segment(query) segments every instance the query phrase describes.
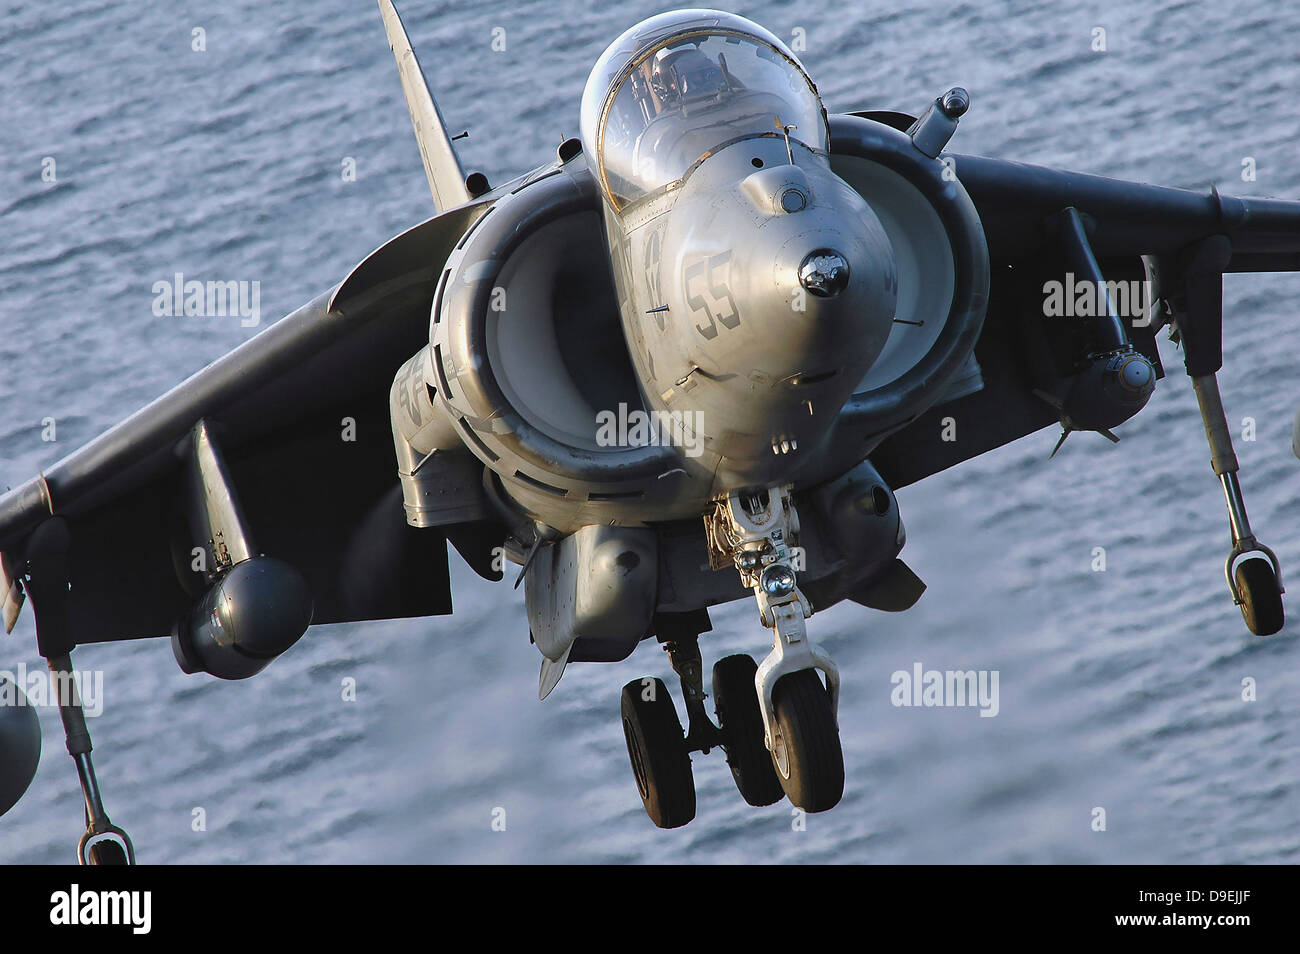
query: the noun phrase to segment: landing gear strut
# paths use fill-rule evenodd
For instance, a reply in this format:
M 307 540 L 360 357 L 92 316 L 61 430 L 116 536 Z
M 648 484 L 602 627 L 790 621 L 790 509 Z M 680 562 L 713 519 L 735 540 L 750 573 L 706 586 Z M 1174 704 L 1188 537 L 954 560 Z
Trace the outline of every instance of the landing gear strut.
M 72 636 L 68 595 L 70 591 L 70 532 L 65 520 L 52 516 L 34 531 L 28 545 L 27 577 L 25 587 L 35 610 L 38 648 L 48 662 L 65 732 L 67 750 L 75 762 L 84 799 L 87 828 L 78 844 L 78 860 L 83 865 L 127 865 L 136 863 L 133 845 L 126 832 L 111 822 L 105 810 L 91 757 L 92 745 L 78 691 L 71 655 L 75 642 Z
M 733 495 L 721 502 L 707 523 L 711 555 L 730 558 L 741 575 L 742 582 L 754 592 L 762 623 L 774 632 L 773 648 L 753 676 L 764 728 L 764 740 L 781 787 L 794 805 L 812 813 L 834 808 L 843 794 L 844 766 L 836 716 L 840 681 L 837 667 L 822 648 L 808 638 L 805 621 L 813 609 L 797 586 L 791 545 L 800 527 L 788 486 L 767 491 Z
M 68 655 L 48 660 L 52 679 L 58 694 L 60 712 L 65 729 L 67 747 L 75 762 L 84 797 L 87 828 L 78 844 L 78 858 L 81 865 L 135 865 L 134 845 L 125 831 L 111 822 L 104 808 L 91 757 L 92 747 L 75 681 L 75 673 Z
M 1222 405 L 1215 375 L 1210 374 L 1193 380 L 1212 455 L 1212 466 L 1221 483 L 1227 505 L 1233 545 L 1225 563 L 1225 576 L 1235 604 L 1239 606 L 1247 626 L 1254 635 L 1266 636 L 1276 634 L 1283 626 L 1284 616 L 1280 565 L 1273 551 L 1258 541 L 1251 530 L 1238 478 L 1238 465 Z
M 1186 372 L 1192 380 L 1211 453 L 1211 464 L 1225 495 L 1233 545 L 1225 563 L 1225 574 L 1230 592 L 1252 634 L 1270 636 L 1281 630 L 1284 620 L 1280 563 L 1272 550 L 1257 540 L 1249 524 L 1238 476 L 1239 469 L 1215 374 L 1222 366 L 1222 276 L 1232 257 L 1231 241 L 1222 235 L 1209 237 L 1191 246 L 1178 258 L 1157 260 L 1157 273 L 1169 276 L 1173 293 L 1165 298 L 1179 339 L 1184 347 Z
M 713 668 L 717 724 L 707 714 L 698 636 L 709 624 L 690 625 L 698 620 L 660 621 L 656 632 L 681 683 L 689 727 L 684 733 L 663 681 L 649 677 L 626 684 L 622 697 L 623 725 L 634 776 L 648 814 L 658 827 L 669 828 L 687 824 L 697 809 L 689 754 L 722 746 L 740 795 L 752 806 L 771 805 L 787 795 L 793 804 L 809 812 L 827 811 L 841 801 L 844 785 L 844 765 L 836 714 L 840 683 L 838 670 L 827 654 L 807 637 L 805 621 L 813 609 L 796 584 L 792 544 L 800 527 L 788 486 L 727 497 L 705 520 L 711 564 L 717 569 L 733 564 L 757 600 L 761 622 L 773 631 L 773 648 L 760 665 L 744 653 L 723 658 Z

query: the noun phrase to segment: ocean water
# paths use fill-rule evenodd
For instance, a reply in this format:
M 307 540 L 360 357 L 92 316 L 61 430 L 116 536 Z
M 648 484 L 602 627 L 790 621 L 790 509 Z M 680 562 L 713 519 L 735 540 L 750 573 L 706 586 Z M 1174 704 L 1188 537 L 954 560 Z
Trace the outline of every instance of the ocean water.
M 624 681 L 669 670 L 653 643 L 618 665 L 574 665 L 548 701 L 536 702 L 537 664 L 518 591 L 481 581 L 452 556 L 456 617 L 317 628 L 260 676 L 240 684 L 181 674 L 162 639 L 78 649 L 79 666 L 104 671 L 105 712 L 90 725 L 107 806 L 147 862 L 1296 862 L 1300 857 L 1300 654 L 1294 622 L 1270 640 L 1248 634 L 1223 585 L 1228 523 L 1178 351 L 1162 341 L 1168 376 L 1117 445 L 1080 433 L 1050 462 L 1053 429 L 901 491 L 909 563 L 930 586 L 914 610 L 894 616 L 842 605 L 809 621 L 842 669 L 846 797 L 796 831 L 788 803 L 752 810 L 739 799 L 720 751 L 694 760 L 700 812 L 688 828 L 662 833 L 642 813 L 616 714 Z M 378 9 L 370 2 L 155 4 L 73 0 L 58 4 L 0 4 L 0 485 L 17 485 L 258 331 L 235 320 L 155 317 L 152 284 L 181 272 L 193 278 L 260 281 L 263 326 L 338 281 L 373 248 L 432 211 Z M 736 10 L 807 47 L 801 54 L 832 111 L 883 107 L 915 112 L 953 83 L 973 95 L 953 150 L 1223 193 L 1300 197 L 1300 6 L 1218 2 L 1092 3 L 1070 12 L 1053 3 L 923 3 L 754 2 Z M 537 165 L 575 131 L 585 75 L 609 39 L 659 8 L 641 4 L 407 0 L 399 6 L 448 123 L 472 134 L 459 144 L 465 164 L 499 181 Z M 1290 452 L 1290 427 L 1300 396 L 1295 332 L 1300 275 L 1228 277 L 1223 391 L 1230 421 L 1254 418 L 1257 439 L 1237 443 L 1252 523 L 1293 575 L 1300 571 L 1300 464 Z M 0 862 L 70 863 L 82 827 L 80 794 L 54 711 L 43 711 L 45 756 L 29 794 L 0 824 Z M 892 706 L 891 674 L 919 662 L 929 669 L 998 670 L 1000 713 Z M 746 602 L 714 611 L 714 632 L 701 641 L 707 663 L 729 652 L 765 653 L 769 639 Z M 0 669 L 39 665 L 30 614 L 0 644 Z M 1256 680 L 1257 700 L 1242 701 L 1242 680 Z M 42 441 L 43 419 L 55 419 L 57 441 Z M 356 679 L 356 701 L 342 701 L 343 679 Z M 1091 569 L 1097 546 L 1108 554 L 1105 573 Z M 1106 809 L 1106 831 L 1091 830 L 1095 808 Z M 1258 178 L 1242 181 L 1244 158 L 1253 158 Z M 1092 50 L 1096 28 L 1105 29 L 1106 52 Z

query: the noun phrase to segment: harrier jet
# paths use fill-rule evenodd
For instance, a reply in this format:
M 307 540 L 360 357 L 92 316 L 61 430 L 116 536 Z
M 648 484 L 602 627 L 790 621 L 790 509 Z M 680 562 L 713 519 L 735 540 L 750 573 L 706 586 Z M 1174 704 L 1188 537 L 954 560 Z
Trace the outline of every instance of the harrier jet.
M 436 213 L 367 256 L 342 282 L 0 500 L 5 624 L 31 600 L 39 650 L 56 676 L 70 675 L 76 645 L 166 635 L 182 670 L 226 680 L 252 677 L 317 624 L 451 614 L 447 544 L 484 578 L 522 583 L 544 699 L 570 664 L 622 661 L 648 641 L 661 643 L 679 680 L 686 727 L 663 680 L 649 676 L 623 687 L 620 714 L 636 786 L 655 825 L 681 827 L 697 813 L 691 755 L 722 749 L 745 801 L 825 811 L 841 800 L 845 776 L 836 707 L 842 676 L 807 621 L 842 600 L 890 613 L 912 607 L 925 586 L 898 557 L 906 539 L 895 490 L 1048 426 L 1106 436 L 1145 406 L 1163 372 L 1154 337 L 1164 327 L 1181 343 L 1230 519 L 1227 589 L 1254 634 L 1275 634 L 1283 624 L 1279 563 L 1250 528 L 1220 395 L 1222 275 L 1229 272 L 1300 271 L 1300 202 L 1195 193 L 953 153 L 946 148 L 971 100 L 961 87 L 941 92 L 919 116 L 877 111 L 827 115 L 812 78 L 778 36 L 732 13 L 691 9 L 655 16 L 626 30 L 598 59 L 581 98 L 581 132 L 535 169 L 498 186 L 464 170 L 393 5 L 380 0 Z M 88 808 L 82 862 L 131 861 L 135 850 L 105 812 L 74 681 L 62 678 L 58 701 Z M 752 598 L 767 655 L 731 655 L 712 666 L 710 713 L 699 636 L 710 631 L 710 606 Z M 29 706 L 0 711 L 0 809 L 8 809 L 28 786 L 41 744 Z

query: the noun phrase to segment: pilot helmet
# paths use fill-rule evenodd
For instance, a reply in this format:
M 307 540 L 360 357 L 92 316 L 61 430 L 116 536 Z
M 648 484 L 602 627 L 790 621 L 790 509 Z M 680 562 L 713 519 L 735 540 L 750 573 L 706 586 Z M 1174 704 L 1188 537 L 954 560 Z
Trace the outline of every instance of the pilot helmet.
M 651 70 L 651 83 L 661 103 L 666 107 L 715 97 L 727 89 L 726 78 L 719 64 L 698 49 L 693 47 L 674 49 L 662 49 L 655 55 Z

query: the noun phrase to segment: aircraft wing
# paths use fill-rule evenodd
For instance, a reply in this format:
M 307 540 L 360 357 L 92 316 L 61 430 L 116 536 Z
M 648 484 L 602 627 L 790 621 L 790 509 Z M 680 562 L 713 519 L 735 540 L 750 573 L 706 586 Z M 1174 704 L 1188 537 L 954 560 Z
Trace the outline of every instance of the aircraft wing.
M 13 579 L 21 574 L 26 542 L 34 528 L 52 514 L 66 517 L 70 531 L 71 629 L 78 643 L 167 634 L 174 622 L 194 605 L 201 581 L 188 567 L 192 541 L 181 505 L 188 435 L 202 419 L 221 449 L 260 550 L 296 566 L 311 587 L 316 623 L 450 613 L 445 537 L 407 527 L 393 450 L 388 405 L 389 387 L 396 369 L 428 340 L 429 306 L 442 261 L 483 207 L 482 202 L 447 211 L 393 239 L 358 266 L 345 282 L 284 318 L 38 476 L 0 498 L 0 580 L 9 629 L 22 601 Z
M 1141 282 L 1154 276 L 1153 297 L 1172 299 L 1194 316 L 1201 330 L 1196 349 L 1185 349 L 1191 373 L 1202 374 L 1219 369 L 1222 355 L 1219 307 L 1223 272 L 1300 271 L 1300 202 L 1256 197 L 1242 198 L 1130 182 L 989 158 L 957 155 L 950 157 L 956 174 L 976 205 L 987 239 L 992 272 L 988 311 L 976 352 L 984 383 L 983 390 L 933 408 L 879 444 L 870 457 L 890 486 L 899 488 L 1059 421 L 1059 411 L 1039 395 L 1066 379 L 1072 370 L 1059 359 L 1078 350 L 1062 346 L 1069 322 L 1043 318 L 1044 281 L 1062 278 L 1071 266 L 1052 230 L 1061 210 L 1074 207 L 1088 228 L 1088 240 L 1107 281 Z M 1134 346 L 1148 357 L 1163 376 L 1155 341 L 1159 322 L 1136 322 L 1127 329 Z M 1214 236 L 1225 236 L 1230 244 L 1219 247 L 1218 262 L 1194 256 Z M 943 418 L 958 421 L 954 440 L 944 440 Z

